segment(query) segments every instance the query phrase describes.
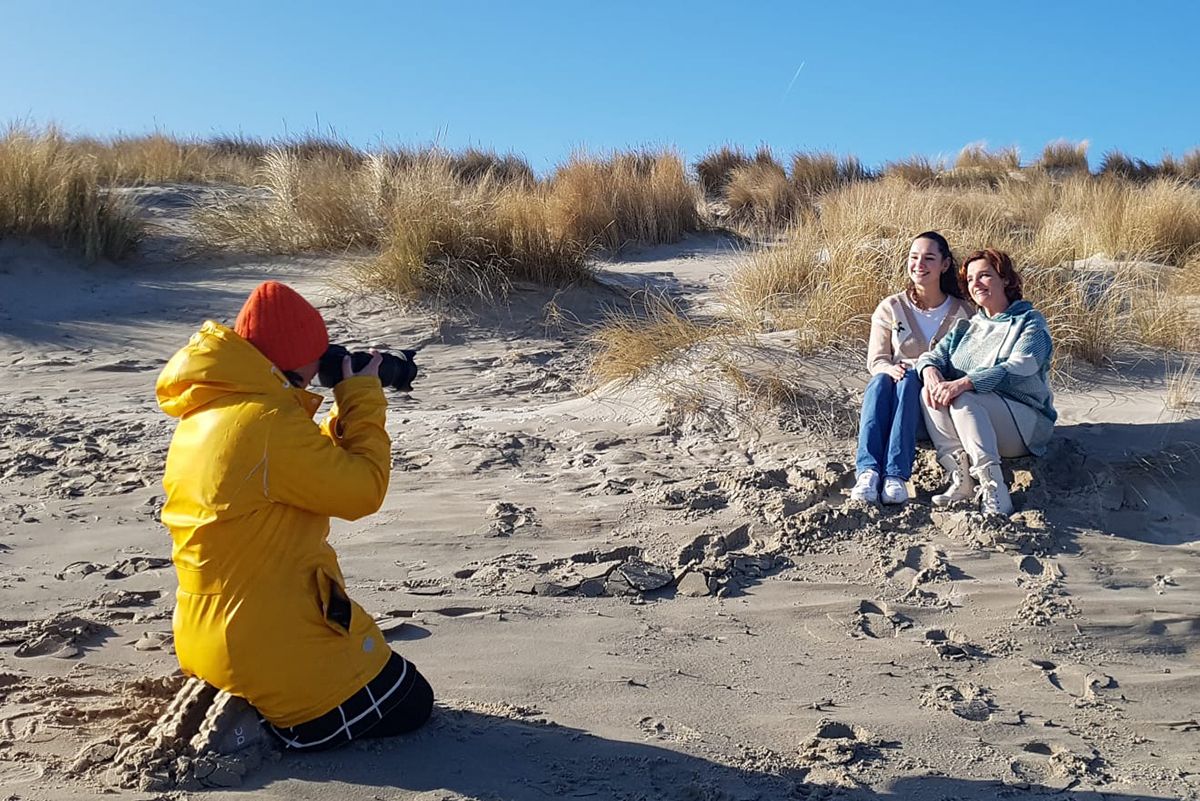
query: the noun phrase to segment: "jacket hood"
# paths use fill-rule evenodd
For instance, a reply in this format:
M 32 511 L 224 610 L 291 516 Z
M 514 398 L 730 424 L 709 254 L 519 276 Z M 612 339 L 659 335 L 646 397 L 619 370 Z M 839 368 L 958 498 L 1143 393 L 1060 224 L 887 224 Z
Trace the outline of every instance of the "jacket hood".
M 1022 299 L 1011 303 L 1004 311 L 988 319 L 999 321 L 1005 321 L 1014 319 L 1023 315 L 1033 310 L 1033 306 L 1030 301 Z M 986 317 L 986 313 L 981 308 L 980 311 Z
M 156 381 L 156 395 L 160 408 L 171 417 L 182 417 L 212 402 L 233 395 L 265 395 L 297 392 L 279 369 L 251 344 L 227 327 L 208 320 L 169 361 Z M 315 411 L 321 397 L 301 390 L 300 395 L 316 399 L 316 406 L 305 398 L 300 402 Z

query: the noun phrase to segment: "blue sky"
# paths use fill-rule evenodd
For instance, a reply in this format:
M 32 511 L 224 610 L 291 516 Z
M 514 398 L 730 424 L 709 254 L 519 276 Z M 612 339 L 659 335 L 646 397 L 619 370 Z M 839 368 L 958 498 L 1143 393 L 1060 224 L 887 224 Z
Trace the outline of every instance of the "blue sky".
M 1200 5 L 1189 2 L 956 2 L 906 3 L 845 0 L 819 3 L 639 2 L 333 2 L 109 0 L 103 2 L 0 0 L 0 117 L 58 123 L 73 132 L 103 134 L 161 129 L 191 135 L 237 132 L 266 137 L 331 127 L 355 144 L 438 142 L 452 148 L 472 145 L 522 153 L 541 171 L 581 146 L 594 150 L 671 144 L 692 160 L 720 143 L 770 144 L 780 156 L 801 148 L 856 153 L 868 165 L 915 154 L 952 155 L 969 142 L 1019 146 L 1028 161 L 1052 138 L 1089 139 L 1093 164 L 1111 147 L 1148 160 L 1200 146 L 1200 69 L 1194 52 Z

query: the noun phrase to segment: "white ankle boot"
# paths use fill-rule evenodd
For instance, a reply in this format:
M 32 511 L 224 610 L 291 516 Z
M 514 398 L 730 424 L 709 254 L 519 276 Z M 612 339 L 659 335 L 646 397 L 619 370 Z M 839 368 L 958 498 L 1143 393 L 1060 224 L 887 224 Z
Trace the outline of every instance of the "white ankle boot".
M 946 470 L 949 475 L 950 483 L 947 489 L 942 493 L 933 495 L 931 499 L 934 506 L 948 506 L 958 502 L 973 499 L 975 494 L 975 483 L 969 471 L 969 461 L 967 455 L 964 451 L 960 450 L 955 453 L 939 456 L 938 461 Z
M 970 472 L 979 482 L 978 492 L 980 497 L 980 511 L 985 515 L 997 515 L 1010 516 L 1013 511 L 1013 506 L 1007 486 L 1004 481 L 1001 464 L 992 464 L 981 468 L 975 468 Z

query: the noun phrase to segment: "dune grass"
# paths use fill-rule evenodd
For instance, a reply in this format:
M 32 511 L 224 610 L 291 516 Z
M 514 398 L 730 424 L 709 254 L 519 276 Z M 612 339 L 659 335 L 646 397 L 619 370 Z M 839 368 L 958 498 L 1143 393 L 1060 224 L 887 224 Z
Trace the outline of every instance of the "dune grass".
M 707 154 L 695 162 L 694 167 L 701 190 L 706 196 L 717 197 L 722 195 L 735 169 L 746 166 L 752 161 L 739 146 L 725 145 Z
M 1159 177 L 1164 174 L 1177 174 L 1178 169 L 1173 159 L 1168 158 L 1164 160 L 1165 165 L 1155 165 L 1139 158 L 1131 158 L 1121 151 L 1113 149 L 1103 155 L 1098 172 L 1099 175 L 1115 177 L 1130 181 L 1147 181 Z
M 1200 181 L 1200 147 L 1187 152 L 1178 162 L 1178 177 L 1185 180 L 1196 181 Z
M 394 177 L 394 183 L 380 194 L 387 218 L 381 237 L 382 252 L 355 270 L 361 284 L 398 299 L 427 295 L 450 300 L 458 298 L 494 298 L 504 294 L 513 280 L 525 280 L 560 286 L 587 277 L 591 242 L 574 238 L 572 231 L 555 228 L 553 198 L 544 188 L 531 191 L 518 184 L 492 184 L 488 178 L 464 185 L 450 163 L 433 158 Z
M 735 223 L 765 229 L 770 229 L 787 225 L 798 207 L 800 196 L 781 164 L 761 157 L 746 165 L 734 169 L 725 190 L 725 200 L 728 205 L 730 216 Z
M 962 183 L 981 183 L 994 185 L 1008 178 L 1020 169 L 1020 153 L 1014 146 L 989 152 L 983 144 L 973 144 L 963 148 L 955 160 L 952 172 L 953 178 Z
M 466 183 L 478 183 L 485 180 L 502 184 L 514 184 L 531 188 L 536 182 L 536 176 L 529 164 L 523 158 L 511 153 L 501 156 L 492 151 L 469 148 L 463 151 L 449 155 L 450 169 L 457 179 Z
M 142 230 L 129 208 L 105 187 L 152 182 L 203 181 L 238 185 L 198 210 L 197 222 L 208 245 L 262 253 L 359 252 L 373 265 L 360 276 L 398 295 L 503 286 L 508 280 L 571 282 L 586 274 L 591 255 L 618 253 L 628 245 L 672 242 L 699 228 L 705 198 L 718 200 L 718 221 L 736 230 L 783 240 L 779 247 L 751 253 L 730 291 L 731 305 L 749 326 L 793 324 L 810 332 L 800 338 L 817 348 L 836 332 L 859 336 L 873 298 L 900 280 L 901 252 L 912 232 L 933 227 L 964 247 L 986 244 L 1004 248 L 1058 289 L 1052 270 L 1091 255 L 1119 261 L 1146 260 L 1172 265 L 1171 293 L 1195 294 L 1200 277 L 1200 149 L 1153 164 L 1110 150 L 1094 176 L 1088 172 L 1087 143 L 1051 142 L 1033 167 L 1022 169 L 1017 150 L 968 145 L 951 166 L 921 156 L 890 162 L 875 174 L 854 158 L 821 151 L 796 152 L 785 167 L 765 145 L 750 155 L 737 146 L 722 146 L 694 163 L 698 180 L 691 180 L 679 155 L 669 150 L 639 150 L 599 154 L 578 152 L 541 180 L 521 157 L 472 148 L 456 153 L 437 148 L 362 150 L 332 135 L 306 134 L 272 142 L 238 134 L 185 140 L 160 133 L 100 140 L 14 126 L 4 137 L 3 231 L 75 247 L 91 258 L 128 253 Z M 1133 337 L 1167 343 L 1181 338 L 1151 312 L 1139 316 Z
M 38 239 L 80 253 L 86 260 L 119 259 L 132 251 L 142 236 L 143 228 L 130 206 L 118 197 L 105 191 L 97 164 L 85 156 L 63 135 L 53 128 L 43 129 L 14 125 L 0 134 L 0 238 L 17 237 Z
M 697 230 L 699 223 L 698 188 L 689 181 L 682 159 L 672 151 L 643 150 L 598 156 L 577 152 L 549 178 L 544 189 L 549 204 L 550 226 L 555 235 L 594 244 L 609 252 L 615 252 L 630 244 L 651 244 L 676 242 L 687 232 Z
M 523 160 L 476 151 L 458 155 L 436 150 L 370 153 L 356 166 L 335 154 L 302 156 L 290 150 L 277 149 L 264 156 L 257 174 L 260 197 L 229 199 L 202 210 L 198 218 L 203 235 L 213 245 L 269 253 L 379 250 L 367 267 L 359 268 L 358 277 L 370 287 L 401 297 L 420 293 L 480 295 L 497 292 L 511 280 L 530 280 L 554 285 L 572 282 L 587 274 L 586 259 L 595 252 L 616 252 L 630 244 L 673 242 L 698 226 L 697 189 L 687 178 L 682 160 L 670 151 L 640 151 L 599 156 L 577 153 L 546 181 L 538 183 Z
M 934 185 L 945 171 L 945 164 L 932 160 L 924 156 L 915 156 L 909 158 L 885 163 L 881 173 L 883 177 L 902 182 L 913 187 L 926 188 Z
M 1087 154 L 1089 145 L 1086 141 L 1077 143 L 1073 143 L 1066 140 L 1057 140 L 1047 144 L 1044 148 L 1037 166 L 1045 170 L 1063 173 L 1078 173 L 1087 174 L 1090 170 Z
M 718 336 L 724 329 L 719 325 L 699 323 L 688 316 L 668 296 L 644 293 L 631 300 L 629 310 L 610 310 L 589 337 L 593 347 L 592 373 L 602 381 L 628 379 L 639 375 L 649 369 L 669 363 L 681 351 L 695 344 Z
M 847 156 L 840 158 L 834 153 L 825 151 L 796 152 L 791 159 L 791 180 L 800 196 L 810 201 L 823 194 L 845 184 L 857 181 L 868 180 L 871 176 L 855 156 Z
M 790 172 L 766 146 L 760 147 L 751 158 L 740 148 L 725 146 L 708 154 L 694 165 L 704 197 L 723 202 L 727 215 L 725 222 L 738 230 L 751 235 L 771 235 L 791 224 L 797 215 L 811 208 L 819 197 L 836 188 L 852 182 L 870 180 L 874 177 L 855 156 L 840 157 L 828 151 L 802 151 L 794 153 L 790 160 Z
M 302 157 L 299 153 L 280 148 L 269 151 L 261 160 L 255 174 L 255 185 L 262 197 L 232 195 L 198 209 L 196 218 L 198 227 L 205 241 L 212 245 L 270 254 L 343 250 L 380 245 L 385 213 L 383 207 L 389 185 L 374 160 L 351 170 L 338 155 Z
M 1010 252 L 1027 277 L 1027 296 L 1048 316 L 1060 356 L 1104 364 L 1118 351 L 1137 346 L 1196 349 L 1196 313 L 1169 287 L 1194 280 L 1192 261 L 1200 251 L 1200 189 L 1178 181 L 1159 180 L 1145 185 L 1075 177 L 1067 182 L 1006 181 L 994 187 L 911 189 L 906 180 L 851 184 L 825 196 L 816 215 L 799 221 L 779 245 L 752 250 L 734 277 L 726 300 L 730 314 L 740 327 L 753 331 L 794 329 L 799 347 L 812 351 L 866 339 L 871 312 L 880 298 L 903 287 L 903 258 L 913 234 L 926 229 L 940 230 L 960 252 L 987 244 Z M 1107 273 L 1081 272 L 1071 262 L 1094 254 L 1120 261 L 1137 260 L 1184 264 L 1170 281 L 1149 280 L 1144 273 L 1116 269 Z

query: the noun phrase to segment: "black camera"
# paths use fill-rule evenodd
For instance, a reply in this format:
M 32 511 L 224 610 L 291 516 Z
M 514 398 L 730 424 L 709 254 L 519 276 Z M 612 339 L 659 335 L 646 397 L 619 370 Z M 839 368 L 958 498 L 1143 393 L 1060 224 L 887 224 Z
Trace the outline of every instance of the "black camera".
M 412 391 L 412 383 L 418 375 L 418 368 L 415 362 L 416 350 L 402 350 L 397 353 L 382 353 L 382 361 L 379 367 L 379 377 L 382 385 L 406 392 Z M 327 388 L 332 388 L 343 379 L 343 358 L 350 356 L 353 371 L 357 372 L 367 365 L 371 358 L 371 354 L 363 351 L 352 352 L 343 346 L 334 344 L 329 346 L 319 361 L 318 375 L 321 385 Z

